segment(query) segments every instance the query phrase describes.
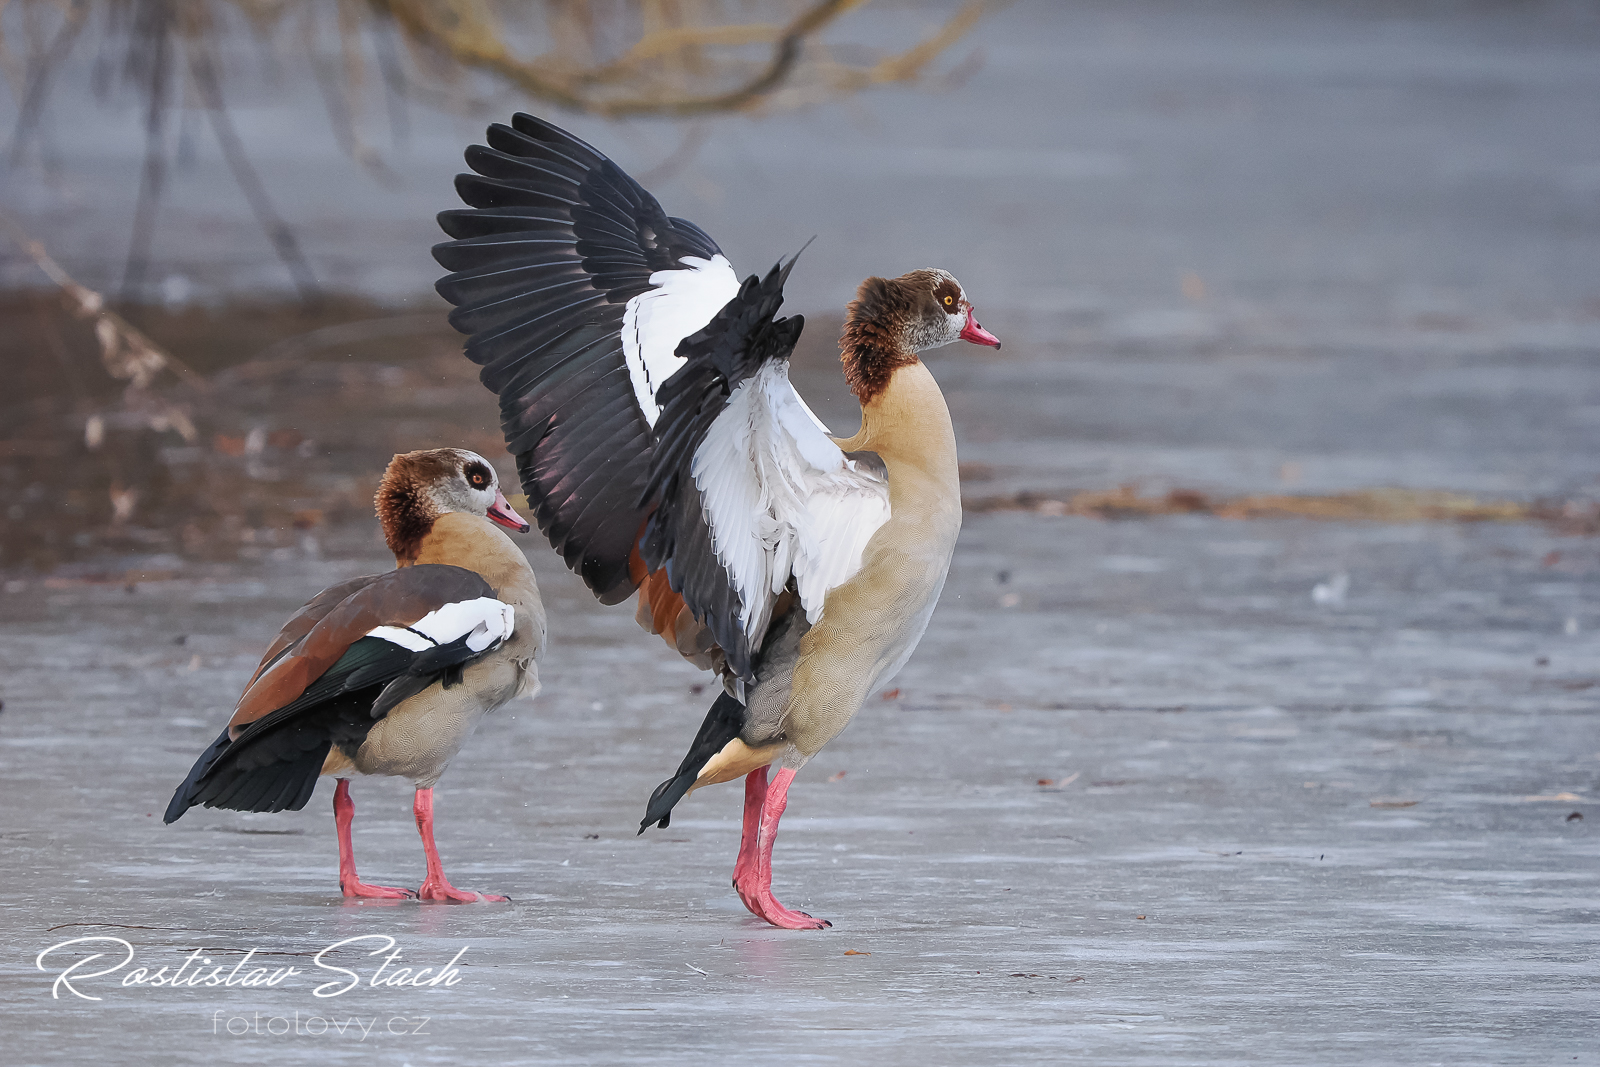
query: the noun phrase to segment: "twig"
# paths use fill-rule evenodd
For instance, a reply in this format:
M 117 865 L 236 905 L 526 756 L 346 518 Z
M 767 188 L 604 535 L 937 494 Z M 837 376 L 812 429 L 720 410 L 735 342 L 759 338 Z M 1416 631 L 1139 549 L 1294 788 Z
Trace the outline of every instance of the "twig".
M 143 390 L 161 370 L 170 370 L 187 383 L 203 390 L 210 389 L 206 380 L 176 357 L 167 352 L 121 316 L 107 307 L 102 294 L 77 282 L 49 255 L 43 244 L 33 239 L 7 214 L 0 212 L 0 225 L 62 293 L 67 310 L 80 319 L 91 320 L 109 373 Z
M 50 76 L 69 51 L 86 21 L 89 11 L 89 0 L 72 0 L 64 21 L 31 74 L 13 133 L 9 155 L 11 164 L 15 165 L 21 162 L 25 133 L 34 126 L 46 98 Z
M 761 24 L 708 27 L 673 27 L 649 33 L 619 59 L 594 69 L 572 71 L 559 56 L 523 61 L 509 54 L 502 36 L 489 27 L 486 13 L 475 10 L 472 18 L 455 6 L 445 5 L 450 17 L 440 17 L 438 7 L 424 0 L 369 0 L 376 10 L 392 19 L 414 43 L 440 49 L 461 66 L 489 71 L 532 95 L 563 106 L 613 118 L 649 115 L 684 117 L 749 109 L 765 101 L 796 72 L 805 42 L 865 0 L 819 0 L 782 27 Z M 607 99 L 587 91 L 636 69 L 642 63 L 712 45 L 739 46 L 772 41 L 771 55 L 759 72 L 734 89 L 702 95 L 677 95 L 659 90 L 631 98 Z M 931 59 L 965 33 L 990 5 L 990 0 L 970 0 L 935 36 L 900 55 L 888 57 L 868 70 L 850 72 L 849 89 L 917 77 Z
M 674 27 L 649 33 L 623 55 L 609 64 L 578 74 L 575 80 L 584 84 L 596 84 L 611 80 L 646 60 L 661 58 L 681 51 L 709 46 L 739 46 L 772 42 L 784 33 L 784 28 L 773 23 L 703 27 Z
M 304 303 L 313 307 L 321 303 L 323 294 L 315 275 L 300 249 L 292 229 L 276 212 L 259 177 L 250 163 L 224 102 L 219 78 L 207 44 L 191 40 L 189 57 L 191 70 L 214 132 L 222 148 L 225 158 L 260 225 L 289 271 Z
M 440 326 L 442 319 L 435 313 L 419 313 L 333 324 L 277 341 L 248 361 L 229 368 L 218 375 L 221 381 L 248 381 L 255 374 L 297 364 L 306 356 L 322 348 L 352 345 L 379 338 L 414 335 L 418 331 Z
M 396 148 L 408 142 L 410 130 L 407 83 L 393 37 L 393 24 L 387 19 L 380 17 L 373 36 L 380 71 L 385 87 L 384 99 L 389 122 L 391 146 Z
M 871 71 L 870 80 L 874 83 L 880 83 L 911 80 L 919 76 L 927 64 L 969 32 L 991 3 L 987 0 L 970 0 L 932 37 L 897 57 L 890 57 L 877 63 Z
M 710 135 L 710 128 L 704 122 L 694 124 L 686 133 L 677 148 L 658 164 L 639 175 L 638 180 L 648 186 L 676 175 L 698 152 Z
M 680 117 L 708 112 L 738 110 L 754 103 L 777 89 L 789 75 L 800 58 L 801 46 L 805 39 L 865 0 L 823 0 L 792 21 L 775 44 L 773 57 L 764 72 L 743 86 L 723 94 L 659 101 L 626 101 L 601 107 L 601 112 L 613 117 L 647 114 L 666 114 Z
M 164 156 L 165 124 L 168 109 L 167 90 L 170 80 L 167 68 L 167 60 L 170 44 L 170 22 L 168 5 L 160 0 L 140 5 L 137 17 L 141 25 L 134 29 L 134 40 L 137 47 L 141 33 L 154 40 L 150 57 L 146 128 L 146 148 L 127 261 L 124 270 L 121 295 L 125 303 L 137 298 L 141 288 L 164 182 L 165 162 Z
M 579 110 L 586 109 L 584 100 L 555 81 L 540 74 L 530 65 L 519 63 L 507 54 L 498 36 L 487 32 L 483 23 L 463 16 L 464 12 L 452 11 L 449 20 L 435 20 L 431 6 L 419 0 L 370 0 L 375 9 L 390 17 L 410 37 L 420 45 L 438 47 L 464 66 L 482 68 L 500 75 L 533 95 Z
M 352 21 L 352 10 L 347 3 L 338 6 L 338 32 L 341 69 L 336 72 L 329 69 L 335 65 L 322 57 L 317 44 L 317 26 L 315 9 L 307 11 L 302 22 L 307 58 L 324 101 L 330 123 L 344 151 L 383 185 L 392 189 L 400 187 L 400 178 L 384 161 L 379 151 L 363 137 L 357 121 L 357 110 L 364 80 L 364 71 L 357 47 L 360 30 Z

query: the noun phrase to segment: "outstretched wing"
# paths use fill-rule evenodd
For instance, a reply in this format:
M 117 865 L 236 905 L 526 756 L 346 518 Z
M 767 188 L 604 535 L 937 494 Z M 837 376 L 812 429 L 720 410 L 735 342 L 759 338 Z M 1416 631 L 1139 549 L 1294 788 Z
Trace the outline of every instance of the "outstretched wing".
M 844 455 L 794 389 L 788 378 L 788 361 L 803 326 L 802 318 L 774 319 L 791 262 L 760 280 L 752 276 L 704 330 L 687 339 L 678 350 L 687 363 L 659 392 L 662 414 L 655 427 L 656 445 L 643 501 L 654 506 L 642 545 L 644 562 L 652 571 L 665 566 L 671 587 L 712 633 L 736 676 L 753 681 L 752 655 L 760 649 L 778 599 L 793 578 L 803 609 L 813 624 L 822 614 L 826 593 L 858 572 L 866 543 L 889 517 L 888 481 L 873 466 Z
M 788 383 L 787 364 L 803 320 L 775 320 L 787 267 L 741 285 L 715 243 L 694 224 L 667 216 L 653 197 L 595 149 L 547 122 L 517 114 L 511 126 L 490 126 L 487 145 L 470 148 L 456 188 L 471 209 L 442 213 L 440 223 L 455 240 L 435 247 L 435 257 L 452 272 L 437 287 L 457 307 L 450 321 L 468 335 L 467 355 L 482 366 L 482 381 L 500 396 L 503 428 L 539 527 L 604 603 L 619 603 L 655 571 L 640 613 L 691 658 L 713 656 L 700 630 L 707 629 L 736 675 L 748 679 L 776 600 L 793 577 L 807 614 L 819 616 L 825 594 L 859 569 L 862 548 L 888 515 L 887 485 L 881 475 L 843 455 Z M 663 575 L 697 623 L 687 630 L 678 620 L 679 608 L 656 584 Z
M 194 804 L 254 811 L 298 809 L 308 800 L 330 748 L 336 744 L 352 755 L 374 725 L 394 707 L 438 681 L 453 685 L 465 665 L 494 650 L 514 633 L 515 607 L 498 600 L 482 577 L 462 567 L 423 564 L 343 584 L 320 595 L 290 621 L 244 693 L 229 724 L 196 763 L 169 803 L 164 821 L 173 822 Z
M 434 247 L 434 256 L 450 273 L 436 287 L 456 308 L 449 321 L 469 337 L 465 353 L 483 368 L 480 380 L 500 397 L 503 430 L 540 529 L 604 604 L 625 600 L 643 577 L 629 561 L 648 510 L 639 502 L 649 464 L 661 386 L 684 362 L 677 352 L 680 341 L 703 327 L 738 291 L 738 279 L 717 245 L 693 223 L 666 216 L 657 201 L 604 155 L 556 126 L 519 113 L 509 127 L 495 123 L 487 132 L 488 145 L 468 148 L 465 161 L 475 173 L 459 175 L 455 187 L 470 209 L 443 212 L 439 223 L 454 240 Z

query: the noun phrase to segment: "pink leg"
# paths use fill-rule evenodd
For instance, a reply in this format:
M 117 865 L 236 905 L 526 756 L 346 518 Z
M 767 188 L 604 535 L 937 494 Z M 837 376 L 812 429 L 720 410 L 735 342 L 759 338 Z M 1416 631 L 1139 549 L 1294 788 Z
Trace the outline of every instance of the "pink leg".
M 409 889 L 363 884 L 358 877 L 354 860 L 351 829 L 354 807 L 349 795 L 349 779 L 340 778 L 337 782 L 334 803 L 338 841 L 340 850 L 340 884 L 344 897 L 406 899 L 415 897 L 416 893 Z
M 749 862 L 745 858 L 745 844 L 741 846 L 740 867 L 735 870 L 735 887 L 746 906 L 752 913 L 778 927 L 789 929 L 819 929 L 830 927 L 831 923 L 785 907 L 774 898 L 771 888 L 771 856 L 779 821 L 786 806 L 787 792 L 795 771 L 785 768 L 777 772 L 768 786 L 763 769 L 758 787 L 765 795 L 760 806 L 759 828 Z M 746 841 L 749 837 L 749 804 L 753 791 L 750 779 L 756 777 L 754 773 L 747 778 Z
M 733 884 L 736 888 L 754 872 L 758 851 L 758 839 L 761 814 L 768 792 L 768 766 L 763 766 L 747 774 L 745 781 L 745 796 L 741 844 L 733 875 Z
M 510 898 L 492 894 L 481 894 L 456 889 L 446 880 L 435 844 L 433 832 L 433 797 L 431 788 L 417 790 L 415 794 L 414 809 L 415 818 L 425 851 L 427 864 L 427 876 L 417 894 L 420 899 L 457 903 L 471 903 L 481 899 L 490 902 L 505 902 Z

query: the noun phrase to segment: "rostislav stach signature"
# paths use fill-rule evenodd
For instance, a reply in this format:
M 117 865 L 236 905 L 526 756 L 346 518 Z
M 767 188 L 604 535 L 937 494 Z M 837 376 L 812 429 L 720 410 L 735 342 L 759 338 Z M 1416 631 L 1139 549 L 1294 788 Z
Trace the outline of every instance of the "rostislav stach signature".
M 195 949 L 179 962 L 155 967 L 135 964 L 137 951 L 131 942 L 115 936 L 87 936 L 66 940 L 43 949 L 35 959 L 38 970 L 56 973 L 51 988 L 53 998 L 60 999 L 64 991 L 85 1000 L 100 1001 L 106 989 L 140 987 L 172 989 L 263 989 L 296 985 L 296 979 L 320 982 L 310 991 L 319 998 L 335 997 L 364 984 L 371 988 L 431 987 L 454 986 L 463 979 L 459 964 L 470 946 L 463 946 L 445 965 L 421 967 L 401 965 L 402 953 L 392 936 L 373 934 L 347 938 L 324 947 L 312 959 L 312 971 L 293 966 L 266 967 L 252 964 L 259 949 L 251 948 L 234 964 L 214 963 L 204 949 Z M 365 955 L 381 958 L 365 979 L 358 969 L 340 966 L 324 959 L 332 952 L 364 942 L 380 942 Z

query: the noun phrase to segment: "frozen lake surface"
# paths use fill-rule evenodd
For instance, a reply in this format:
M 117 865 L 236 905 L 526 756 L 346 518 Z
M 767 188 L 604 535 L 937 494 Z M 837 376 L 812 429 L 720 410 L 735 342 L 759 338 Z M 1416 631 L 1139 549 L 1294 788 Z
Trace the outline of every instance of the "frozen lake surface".
M 303 812 L 255 816 L 195 809 L 170 828 L 159 821 L 168 793 L 210 738 L 277 622 L 324 583 L 383 564 L 382 558 L 262 568 L 231 579 L 41 589 L 0 599 L 6 783 L 3 1002 L 13 1064 L 67 1064 L 114 1049 L 134 1062 L 624 1063 L 774 1061 L 1196 1063 L 1595 1063 L 1597 949 L 1600 632 L 1564 633 L 1566 616 L 1592 598 L 1599 562 L 1587 546 L 1584 579 L 1539 562 L 1573 543 L 1528 526 L 1408 527 L 1167 519 L 1129 524 L 997 514 L 969 518 L 946 597 L 894 700 L 877 699 L 799 776 L 775 854 L 779 898 L 835 922 L 822 934 L 776 931 L 747 916 L 727 883 L 740 829 L 736 785 L 696 793 L 667 830 L 633 836 L 648 791 L 673 768 L 708 703 L 697 676 L 535 553 L 556 628 L 541 694 L 487 720 L 438 788 L 440 846 L 455 884 L 510 894 L 511 906 L 346 903 L 338 897 L 329 783 Z M 145 966 L 176 965 L 196 947 L 231 967 L 248 948 L 310 972 L 272 990 L 144 989 L 82 982 L 102 1002 L 53 998 L 34 954 L 70 936 L 122 936 Z M 459 985 L 314 997 L 316 951 L 363 934 L 394 937 L 405 964 L 439 967 L 467 945 Z M 404 782 L 355 782 L 357 850 L 369 881 L 414 885 L 423 871 Z M 228 1019 L 293 1017 L 430 1020 L 426 1035 L 227 1035 Z M 1309 591 L 1334 559 L 1360 560 L 1343 605 L 1315 605 Z M 378 963 L 350 947 L 327 959 L 370 979 Z

